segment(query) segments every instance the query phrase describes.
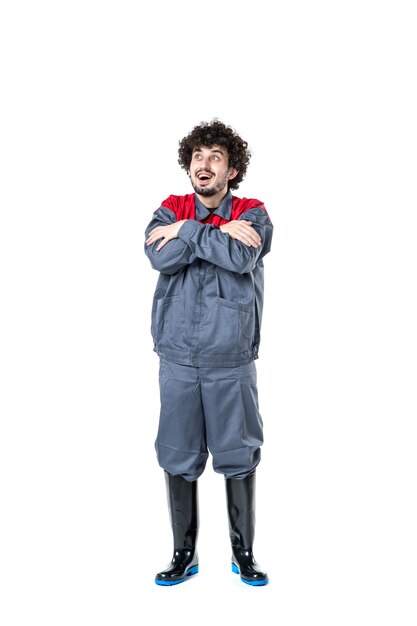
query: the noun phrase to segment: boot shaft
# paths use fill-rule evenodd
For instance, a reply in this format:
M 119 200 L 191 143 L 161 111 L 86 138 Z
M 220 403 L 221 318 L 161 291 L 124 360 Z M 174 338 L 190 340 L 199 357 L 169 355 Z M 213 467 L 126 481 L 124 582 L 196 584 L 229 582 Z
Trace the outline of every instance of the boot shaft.
M 190 482 L 186 480 L 181 476 L 174 476 L 165 471 L 165 476 L 169 513 L 173 534 L 174 546 L 174 550 L 191 549 L 195 547 L 197 540 L 199 522 L 198 499 L 198 491 L 197 480 Z
M 256 485 L 255 474 L 254 472 L 243 479 L 225 478 L 226 488 L 227 504 L 230 538 L 233 547 L 239 547 L 246 550 L 251 550 L 253 545 L 255 532 L 255 489 Z

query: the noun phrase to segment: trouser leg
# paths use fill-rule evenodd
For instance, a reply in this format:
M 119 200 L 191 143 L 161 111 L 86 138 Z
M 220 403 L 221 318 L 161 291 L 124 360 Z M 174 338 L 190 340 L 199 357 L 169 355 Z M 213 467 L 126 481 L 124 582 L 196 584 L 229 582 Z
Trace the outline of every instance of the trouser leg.
M 261 446 L 263 442 L 263 425 L 258 404 L 257 382 L 255 362 L 232 368 L 200 368 L 201 393 L 207 436 L 207 444 L 213 458 L 213 467 L 215 471 L 222 474 L 228 478 L 243 478 L 254 471 L 261 459 Z
M 208 456 L 204 415 L 201 398 L 201 390 L 198 372 L 197 368 L 161 361 L 159 379 L 161 405 L 158 432 L 155 445 L 158 461 L 161 467 L 172 475 L 180 475 L 190 481 L 197 479 L 204 471 Z

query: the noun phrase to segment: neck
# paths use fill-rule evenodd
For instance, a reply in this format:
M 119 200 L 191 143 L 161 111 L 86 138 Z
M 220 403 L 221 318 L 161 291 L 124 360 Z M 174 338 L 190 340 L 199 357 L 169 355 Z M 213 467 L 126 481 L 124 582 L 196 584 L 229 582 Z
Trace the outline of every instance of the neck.
M 207 197 L 196 193 L 197 196 L 204 206 L 209 209 L 213 209 L 217 208 L 228 193 L 228 189 L 223 190 L 212 196 Z

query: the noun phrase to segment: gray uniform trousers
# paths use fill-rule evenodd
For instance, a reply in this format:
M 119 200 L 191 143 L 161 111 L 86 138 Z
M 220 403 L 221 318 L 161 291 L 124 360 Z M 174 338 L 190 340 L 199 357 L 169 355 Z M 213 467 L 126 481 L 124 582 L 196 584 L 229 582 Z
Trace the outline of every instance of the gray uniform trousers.
M 172 475 L 182 475 L 187 481 L 193 481 L 203 473 L 210 451 L 212 458 L 214 471 L 223 474 L 228 478 L 244 478 L 253 471 L 260 461 L 261 455 L 260 447 L 263 442 L 263 423 L 259 412 L 256 373 L 256 367 L 254 362 L 235 367 L 194 367 L 173 363 L 161 359 L 159 376 L 161 408 L 158 432 L 155 444 L 158 461 L 161 467 Z

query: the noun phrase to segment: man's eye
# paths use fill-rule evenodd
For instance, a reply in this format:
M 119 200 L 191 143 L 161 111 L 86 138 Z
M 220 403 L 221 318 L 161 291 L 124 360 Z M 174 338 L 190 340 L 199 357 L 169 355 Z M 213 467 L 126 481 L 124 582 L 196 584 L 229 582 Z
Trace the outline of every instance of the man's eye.
M 220 157 L 216 155 L 212 155 L 212 160 L 219 160 Z

